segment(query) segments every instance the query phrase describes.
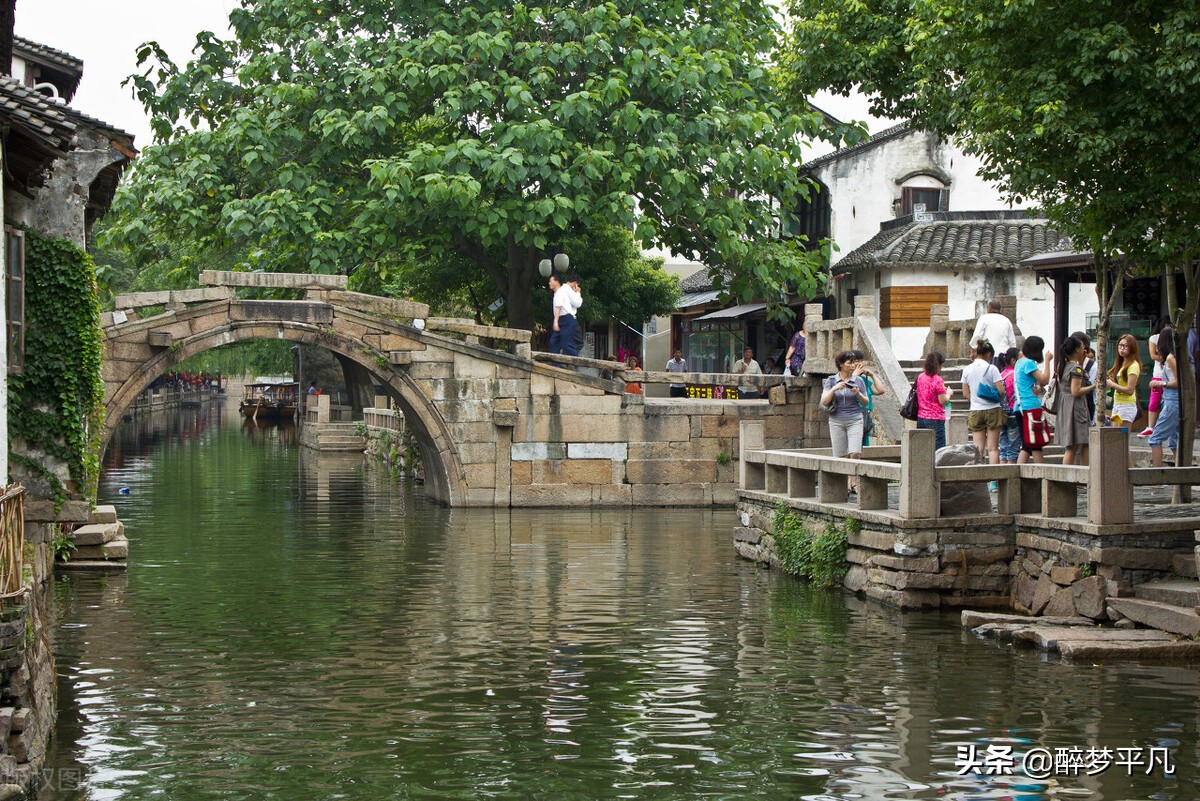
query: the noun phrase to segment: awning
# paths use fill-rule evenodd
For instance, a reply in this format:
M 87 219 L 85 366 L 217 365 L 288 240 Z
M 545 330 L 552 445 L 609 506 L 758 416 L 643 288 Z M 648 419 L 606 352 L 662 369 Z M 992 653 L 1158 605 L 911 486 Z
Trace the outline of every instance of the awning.
M 740 318 L 767 308 L 765 303 L 751 304 L 739 305 L 715 311 L 705 315 L 695 318 L 696 320 L 729 319 Z
M 682 295 L 681 299 L 677 306 L 678 309 L 683 309 L 711 302 L 717 299 L 719 292 L 714 290 L 701 292 L 689 293 Z

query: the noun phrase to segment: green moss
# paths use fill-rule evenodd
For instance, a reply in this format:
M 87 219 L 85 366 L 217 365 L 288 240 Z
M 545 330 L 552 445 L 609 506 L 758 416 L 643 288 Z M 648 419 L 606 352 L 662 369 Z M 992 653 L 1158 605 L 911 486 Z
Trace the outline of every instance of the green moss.
M 773 520 L 773 536 L 776 552 L 782 566 L 786 571 L 807 579 L 817 586 L 829 588 L 840 585 L 849 568 L 845 555 L 848 535 L 857 532 L 862 524 L 854 518 L 847 518 L 839 525 L 831 521 L 816 535 L 806 527 L 800 517 L 781 504 L 778 508 Z

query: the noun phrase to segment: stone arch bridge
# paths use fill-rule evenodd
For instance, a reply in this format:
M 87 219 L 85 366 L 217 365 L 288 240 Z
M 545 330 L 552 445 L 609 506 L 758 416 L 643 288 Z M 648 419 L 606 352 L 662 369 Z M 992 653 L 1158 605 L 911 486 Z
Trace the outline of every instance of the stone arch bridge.
M 739 420 L 764 418 L 766 447 L 794 446 L 799 441 L 819 442 L 826 428 L 808 397 L 813 388 L 805 378 L 787 389 L 787 402 L 657 399 L 624 394 L 624 384 L 535 360 L 528 331 L 476 325 L 466 320 L 430 318 L 425 305 L 346 291 L 344 276 L 205 272 L 202 289 L 127 295 L 118 299 L 118 311 L 104 315 L 105 443 L 137 396 L 156 378 L 183 360 L 213 348 L 249 340 L 276 339 L 322 347 L 369 373 L 401 409 L 419 444 L 425 468 L 427 493 L 446 504 L 476 506 L 646 505 L 733 505 L 736 501 Z M 237 298 L 237 288 L 303 290 L 303 300 L 250 300 Z M 136 309 L 165 305 L 165 311 L 139 320 Z

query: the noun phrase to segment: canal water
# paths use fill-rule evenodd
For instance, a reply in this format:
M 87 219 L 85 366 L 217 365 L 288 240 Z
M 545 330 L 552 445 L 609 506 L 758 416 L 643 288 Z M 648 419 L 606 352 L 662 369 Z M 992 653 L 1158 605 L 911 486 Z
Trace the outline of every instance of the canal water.
M 234 412 L 209 409 L 129 423 L 110 447 L 101 493 L 126 522 L 131 546 L 127 576 L 63 575 L 53 585 L 60 713 L 40 799 L 112 800 L 496 798 L 511 799 L 1200 799 L 1197 781 L 1200 673 L 1188 667 L 1129 664 L 1076 665 L 966 635 L 952 613 L 900 613 L 841 594 L 821 592 L 734 558 L 731 511 L 643 509 L 457 510 L 436 505 L 361 456 L 320 457 L 297 448 L 293 429 L 245 427 Z M 1066 749 L 1046 779 L 1019 774 L 1022 754 Z M 1112 749 L 1109 768 L 1088 777 L 1079 760 L 1090 749 Z M 971 757 L 992 764 L 996 775 L 957 775 Z M 1145 763 L 1165 752 L 1175 774 Z M 1106 762 L 1098 750 L 1089 769 Z

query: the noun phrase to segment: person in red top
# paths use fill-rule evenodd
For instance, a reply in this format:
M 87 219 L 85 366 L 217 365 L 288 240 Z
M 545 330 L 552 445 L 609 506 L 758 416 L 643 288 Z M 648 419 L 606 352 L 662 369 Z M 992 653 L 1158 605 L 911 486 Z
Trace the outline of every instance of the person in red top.
M 935 434 L 935 449 L 946 447 L 946 436 L 945 423 L 946 417 L 945 406 L 949 403 L 954 390 L 946 386 L 940 376 L 940 372 L 944 363 L 944 355 L 934 350 L 926 358 L 923 372 L 917 376 L 916 391 L 918 406 L 917 428 L 933 430 Z
M 627 382 L 625 389 L 626 394 L 643 394 L 643 384 L 640 382 Z M 626 372 L 633 371 L 642 371 L 637 357 L 631 354 L 626 361 Z

